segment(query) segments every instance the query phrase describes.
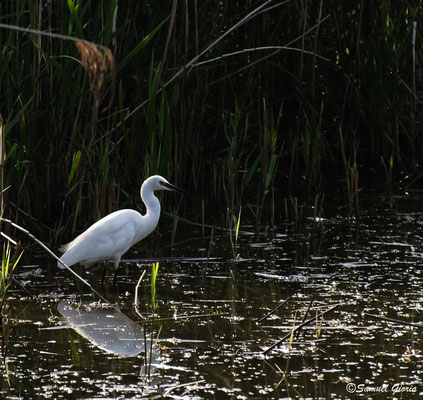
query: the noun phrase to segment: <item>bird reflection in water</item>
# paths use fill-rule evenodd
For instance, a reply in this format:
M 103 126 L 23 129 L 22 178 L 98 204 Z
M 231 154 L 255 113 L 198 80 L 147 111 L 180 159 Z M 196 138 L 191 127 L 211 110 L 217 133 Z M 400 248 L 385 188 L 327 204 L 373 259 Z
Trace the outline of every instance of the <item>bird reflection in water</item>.
M 146 353 L 146 345 L 151 343 L 150 339 L 144 335 L 143 328 L 114 307 L 98 305 L 98 303 L 82 304 L 76 304 L 66 301 L 61 301 L 58 305 L 58 310 L 68 323 L 70 327 L 100 349 L 112 354 L 129 357 L 137 355 L 141 353 Z M 151 361 L 158 358 L 158 349 L 153 349 L 152 358 L 148 357 Z

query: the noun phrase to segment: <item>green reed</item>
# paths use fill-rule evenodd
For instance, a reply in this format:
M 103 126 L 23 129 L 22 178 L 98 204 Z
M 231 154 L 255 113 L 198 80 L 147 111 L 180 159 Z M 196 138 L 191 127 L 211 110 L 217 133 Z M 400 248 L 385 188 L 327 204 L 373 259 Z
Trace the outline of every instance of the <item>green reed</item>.
M 156 299 L 156 284 L 159 267 L 159 262 L 152 264 L 151 277 L 151 303 L 152 311 L 154 314 L 157 310 L 158 306 Z
M 5 245 L 3 242 L 2 262 L 1 266 L 0 289 L 0 294 L 1 302 L 0 313 L 3 313 L 3 309 L 7 298 L 7 292 L 10 285 L 12 281 L 13 274 L 17 266 L 22 255 L 22 252 L 17 253 L 12 255 L 11 248 L 8 241 Z
M 1 353 L 4 365 L 6 368 L 6 379 L 9 380 L 7 363 L 6 360 L 8 349 L 10 327 L 7 308 L 8 290 L 13 280 L 13 275 L 23 253 L 18 245 L 13 253 L 9 241 L 3 243 L 3 248 L 1 260 L 0 294 L 0 310 L 2 338 L 1 341 Z
M 353 213 L 355 205 L 355 212 L 358 213 L 358 200 L 359 188 L 358 181 L 357 158 L 355 151 L 352 160 L 347 154 L 343 137 L 342 133 L 340 133 L 341 151 L 342 156 L 343 160 L 344 172 L 346 191 L 348 202 L 347 202 L 350 213 Z

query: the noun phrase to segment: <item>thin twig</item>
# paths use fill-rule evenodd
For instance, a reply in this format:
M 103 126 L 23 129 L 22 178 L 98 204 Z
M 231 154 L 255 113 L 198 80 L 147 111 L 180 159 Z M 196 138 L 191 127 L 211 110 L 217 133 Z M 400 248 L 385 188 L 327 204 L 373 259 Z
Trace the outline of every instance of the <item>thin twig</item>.
M 274 0 L 269 0 L 264 3 L 252 11 L 230 28 L 197 55 L 193 58 L 186 64 L 177 71 L 169 80 L 164 83 L 163 88 L 165 88 L 171 83 L 184 73 L 187 69 L 191 69 L 194 64 L 206 53 L 224 38 L 232 32 L 237 29 L 244 24 L 254 17 L 260 14 L 261 12 L 267 5 Z M 124 117 L 125 121 L 133 115 L 146 104 L 150 100 L 146 100 L 136 107 Z M 121 121 L 113 128 L 115 129 L 120 127 Z M 156 95 L 161 92 L 162 88 L 159 88 L 156 93 Z M 290 0 L 279 3 L 279 5 L 284 4 Z M 271 7 L 267 9 L 274 8 Z
M 139 279 L 137 284 L 135 288 L 134 305 L 137 307 L 139 301 L 138 300 L 138 295 L 139 287 L 144 276 L 146 272 L 146 270 L 144 270 Z
M 12 276 L 11 278 L 13 282 L 19 286 L 23 291 L 27 293 L 30 298 L 33 298 L 34 296 L 21 282 L 14 277 Z
M 168 317 L 159 318 L 155 317 L 147 319 L 143 316 L 138 313 L 137 314 L 141 316 L 142 320 L 143 323 L 158 322 L 170 321 L 183 320 L 187 320 L 201 318 L 223 316 L 228 316 L 228 312 L 217 312 L 215 313 L 206 313 L 193 315 L 191 314 L 187 314 Z
M 417 21 L 413 21 L 412 36 L 412 87 L 414 99 L 417 99 L 416 88 L 416 54 L 415 50 L 417 25 Z
M 18 243 L 3 232 L 1 230 L 0 235 L 2 236 L 12 244 L 15 246 L 19 245 L 18 244 Z
M 109 305 L 114 306 L 106 299 L 93 288 L 91 284 L 80 276 L 68 266 L 42 242 L 29 232 L 29 231 L 8 219 L 0 217 L 0 221 L 3 221 L 10 224 L 11 226 L 16 228 L 24 233 L 37 243 L 62 265 L 72 274 L 84 284 L 89 287 L 93 294 L 94 294 Z
M 0 23 L 0 28 L 3 28 L 11 30 L 18 31 L 30 34 L 34 34 L 38 36 L 46 36 L 51 38 L 55 38 L 63 40 L 68 40 L 76 42 L 81 42 L 85 44 L 92 45 L 100 48 L 109 50 L 108 48 L 102 45 L 79 38 L 74 37 L 66 35 L 49 32 L 42 31 L 28 28 L 21 27 L 19 26 Z
M 293 296 L 292 295 L 287 298 L 280 304 L 272 310 L 269 313 L 257 320 L 256 319 L 256 323 L 261 323 L 261 322 L 269 317 L 277 311 L 290 300 Z
M 338 275 L 340 274 L 340 271 L 338 271 L 334 272 L 329 278 L 329 282 L 330 281 Z
M 400 320 L 387 317 L 379 316 L 372 314 L 364 312 L 363 311 L 363 315 L 376 319 L 394 323 L 406 326 L 410 326 L 414 327 L 423 328 L 423 324 L 414 323 Z
M 329 62 L 331 60 L 325 57 L 319 55 L 313 52 L 302 49 L 297 48 L 288 46 L 260 46 L 260 47 L 241 49 L 243 50 L 236 51 L 218 56 L 217 57 L 200 62 L 196 63 L 191 66 L 192 68 L 201 66 L 212 63 L 219 60 L 229 57 L 235 56 L 241 54 L 254 52 L 258 51 L 269 50 L 277 50 L 277 52 L 284 50 L 297 51 L 306 54 L 315 56 L 315 57 Z
M 203 287 L 204 285 L 204 284 L 206 273 L 207 272 L 210 259 L 210 256 L 213 244 L 214 234 L 214 226 L 211 230 L 211 234 L 209 244 L 206 261 L 205 267 L 203 268 L 202 285 Z
M 179 384 L 173 386 L 169 388 L 164 391 L 163 396 L 165 397 L 170 394 L 170 392 L 174 391 L 175 389 L 188 387 L 197 385 L 198 384 L 203 383 L 206 381 L 204 380 L 200 380 L 196 381 L 187 383 Z
M 299 329 L 308 324 L 312 322 L 317 318 L 321 317 L 327 313 L 333 310 L 341 304 L 336 304 L 327 310 L 323 312 L 322 312 L 315 317 L 311 318 L 308 320 L 302 323 L 274 344 L 265 350 L 262 354 L 266 354 L 279 345 L 288 338 Z
M 302 321 L 302 323 L 305 322 L 306 319 L 308 315 L 312 305 L 316 296 L 316 294 L 314 293 L 310 301 L 307 309 Z M 298 329 L 297 331 L 296 338 L 298 341 L 299 336 L 301 332 L 301 329 Z
M 173 29 L 176 15 L 177 5 L 177 0 L 173 0 L 171 15 L 168 32 L 162 59 L 159 66 L 159 70 L 156 81 L 154 91 L 156 93 L 158 93 L 157 89 L 160 84 L 160 81 L 162 74 L 169 46 L 169 44 L 171 40 L 171 36 Z
M 289 42 L 283 46 L 280 46 L 281 48 L 274 51 L 252 62 L 246 63 L 248 64 L 231 73 L 210 83 L 212 85 L 229 78 L 232 76 L 240 73 L 246 69 L 251 67 L 263 61 L 268 58 L 270 58 L 277 54 L 283 49 L 292 50 L 296 49 L 289 46 L 299 40 L 304 38 L 307 35 L 313 30 L 315 29 L 330 16 L 326 16 L 317 24 L 312 27 L 307 31 L 302 34 Z M 303 51 L 303 49 L 298 49 L 298 51 Z M 319 56 L 319 58 L 325 58 L 320 56 Z M 312 51 L 311 54 L 315 54 Z

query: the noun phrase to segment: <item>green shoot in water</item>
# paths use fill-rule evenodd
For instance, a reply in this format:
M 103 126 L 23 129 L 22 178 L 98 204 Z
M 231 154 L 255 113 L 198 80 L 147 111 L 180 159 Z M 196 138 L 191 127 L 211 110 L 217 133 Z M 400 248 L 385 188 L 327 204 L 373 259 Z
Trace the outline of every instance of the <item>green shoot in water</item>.
M 241 208 L 240 208 L 237 220 L 235 232 L 235 246 L 234 251 L 237 247 L 237 245 L 239 234 L 240 225 L 241 213 Z M 238 252 L 235 256 L 235 261 L 239 259 L 239 254 Z M 234 253 L 235 255 L 235 252 Z
M 291 346 L 293 342 L 294 338 L 294 334 L 296 330 L 296 325 L 295 327 L 297 316 L 297 315 L 295 312 L 294 319 L 291 330 L 291 334 L 289 340 L 289 346 Z
M 322 316 L 319 321 L 318 314 L 317 310 L 316 309 L 316 314 L 315 331 L 315 337 L 317 341 L 320 337 L 322 329 L 323 317 L 324 316 Z
M 237 244 L 238 239 L 239 235 L 240 222 L 241 214 L 241 207 L 239 211 L 236 227 L 235 238 L 235 243 Z
M 151 300 L 152 308 L 153 312 L 156 312 L 158 305 L 156 301 L 156 281 L 158 273 L 159 266 L 158 262 L 152 264 L 151 283 Z
M 2 262 L 1 278 L 0 285 L 0 289 L 2 298 L 2 302 L 1 307 L 3 307 L 7 290 L 11 282 L 13 273 L 21 257 L 23 252 L 18 255 L 15 260 L 11 261 L 11 249 L 9 243 L 5 244 L 7 245 L 3 245 Z
M 9 374 L 6 357 L 7 357 L 9 338 L 9 326 L 7 314 L 5 307 L 7 299 L 7 291 L 12 279 L 13 273 L 22 255 L 22 251 L 18 254 L 19 249 L 12 257 L 10 243 L 8 241 L 7 244 L 3 244 L 1 277 L 0 284 L 0 309 L 2 329 L 1 352 L 4 366 L 6 370 L 6 379 L 9 385 L 10 383 L 9 378 Z

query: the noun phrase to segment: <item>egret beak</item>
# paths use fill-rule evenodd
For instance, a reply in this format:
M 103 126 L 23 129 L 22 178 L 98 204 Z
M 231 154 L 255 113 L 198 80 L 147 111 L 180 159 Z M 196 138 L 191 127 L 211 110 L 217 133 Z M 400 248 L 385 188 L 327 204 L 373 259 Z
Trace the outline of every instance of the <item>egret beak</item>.
M 182 189 L 178 187 L 167 182 L 160 181 L 160 185 L 164 186 L 166 189 L 167 190 L 175 191 L 179 192 L 183 194 L 189 195 L 189 193 Z

